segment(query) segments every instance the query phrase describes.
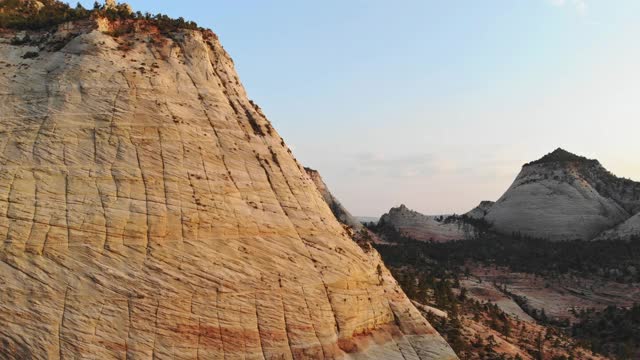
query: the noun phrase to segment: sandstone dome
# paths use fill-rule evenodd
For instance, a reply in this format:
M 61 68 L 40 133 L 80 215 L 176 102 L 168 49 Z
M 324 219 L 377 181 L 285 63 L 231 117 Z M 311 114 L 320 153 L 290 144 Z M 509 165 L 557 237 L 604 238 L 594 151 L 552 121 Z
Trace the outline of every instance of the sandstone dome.
M 448 221 L 446 215 L 438 216 L 428 216 L 408 208 L 403 204 L 398 207 L 394 207 L 380 218 L 379 224 L 392 227 L 402 234 L 418 241 L 426 241 L 443 242 L 459 240 L 466 240 L 474 238 L 476 234 L 475 229 L 468 224 L 458 221 Z
M 310 179 L 259 108 L 249 100 L 235 72 L 233 63 L 212 32 L 201 30 L 182 30 L 165 33 L 147 22 L 93 19 L 62 24 L 54 32 L 31 34 L 38 42 L 14 44 L 15 32 L 4 30 L 0 33 L 0 149 L 0 358 L 7 359 L 240 359 L 342 359 L 455 359 L 453 351 L 411 304 L 374 251 L 365 252 L 349 238 Z
M 591 240 L 603 231 L 622 223 L 640 210 L 640 184 L 630 180 L 618 178 L 610 173 L 597 161 L 575 155 L 562 149 L 558 149 L 539 160 L 526 164 L 510 187 L 500 199 L 490 207 L 485 218 L 499 232 L 507 234 L 515 233 L 530 237 L 554 240 Z

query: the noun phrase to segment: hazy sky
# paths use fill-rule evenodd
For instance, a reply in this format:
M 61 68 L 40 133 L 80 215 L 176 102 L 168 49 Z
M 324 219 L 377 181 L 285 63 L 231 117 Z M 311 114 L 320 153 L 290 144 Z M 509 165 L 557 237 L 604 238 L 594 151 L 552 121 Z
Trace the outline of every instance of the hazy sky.
M 640 0 L 417 0 L 413 1 L 337 0 L 310 1 L 288 0 L 168 1 L 130 0 L 135 10 L 181 15 L 215 31 L 232 57 L 250 97 L 260 105 L 303 165 L 318 169 L 335 195 L 355 214 L 376 216 L 401 203 L 427 214 L 465 212 L 482 200 L 496 200 L 516 176 L 522 164 L 560 147 L 587 157 L 597 158 L 615 174 L 640 181 Z

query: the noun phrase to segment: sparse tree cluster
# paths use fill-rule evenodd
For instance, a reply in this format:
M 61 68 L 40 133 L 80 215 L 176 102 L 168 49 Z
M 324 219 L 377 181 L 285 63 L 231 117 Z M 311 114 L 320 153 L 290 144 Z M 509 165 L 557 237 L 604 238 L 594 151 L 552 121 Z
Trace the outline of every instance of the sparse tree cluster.
M 8 28 L 22 30 L 38 30 L 48 28 L 69 21 L 88 19 L 92 12 L 83 8 L 79 3 L 74 9 L 65 3 L 54 0 L 43 0 L 39 3 L 34 1 L 6 0 L 0 3 L 0 28 Z
M 576 315 L 580 321 L 576 322 L 571 328 L 572 336 L 581 340 L 585 345 L 589 347 L 595 352 L 602 353 L 610 357 L 618 359 L 635 359 L 640 358 L 640 303 L 628 309 L 611 306 L 601 311 L 590 309 L 577 312 Z
M 527 237 L 517 233 L 510 236 L 484 232 L 474 240 L 465 240 L 440 243 L 416 241 L 402 234 L 390 225 L 382 223 L 369 228 L 390 243 L 402 244 L 404 246 L 386 245 L 375 245 L 389 263 L 401 262 L 422 266 L 436 260 L 450 266 L 462 269 L 469 260 L 488 265 L 507 267 L 514 271 L 541 275 L 552 278 L 568 274 L 584 275 L 591 276 L 595 274 L 606 279 L 622 283 L 640 282 L 640 237 L 636 237 L 628 241 L 616 240 L 588 241 L 571 241 L 557 242 Z
M 156 14 L 133 12 L 128 4 L 112 4 L 106 5 L 95 2 L 92 9 L 86 9 L 79 3 L 74 7 L 57 0 L 42 0 L 38 3 L 34 1 L 6 0 L 0 3 L 0 28 L 7 28 L 21 30 L 44 30 L 69 21 L 84 20 L 94 17 L 102 17 L 112 20 L 144 20 L 155 25 L 163 32 L 170 32 L 182 29 L 200 29 L 194 21 L 187 21 L 182 17 L 175 19 L 163 14 Z

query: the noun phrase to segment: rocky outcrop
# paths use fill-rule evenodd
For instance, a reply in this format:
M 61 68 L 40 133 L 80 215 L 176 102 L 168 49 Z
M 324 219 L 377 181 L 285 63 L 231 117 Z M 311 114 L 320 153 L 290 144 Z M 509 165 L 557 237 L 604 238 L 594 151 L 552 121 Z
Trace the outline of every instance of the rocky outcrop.
M 495 203 L 496 202 L 490 201 L 482 201 L 480 204 L 470 211 L 465 214 L 468 217 L 474 219 L 482 219 L 487 215 L 491 208 Z
M 330 208 L 337 219 L 342 223 L 350 227 L 355 231 L 360 231 L 363 227 L 362 223 L 354 217 L 349 212 L 330 191 L 318 171 L 305 166 L 305 170 L 315 185 L 325 201 Z
M 128 4 L 126 3 L 122 3 L 118 4 L 115 0 L 105 0 L 104 8 L 107 10 L 115 11 L 119 11 L 125 14 L 131 14 L 133 11 L 132 7 Z
M 102 20 L 62 25 L 56 33 L 36 43 L 11 45 L 12 32 L 4 32 L 0 41 L 0 150 L 0 359 L 185 359 L 290 358 L 453 359 L 455 354 L 404 295 L 375 252 L 365 252 L 349 238 L 314 185 L 258 107 L 249 100 L 238 79 L 231 60 L 212 32 L 184 30 L 165 35 L 146 21 L 111 22 Z
M 403 234 L 413 239 L 420 241 L 430 241 L 441 242 L 470 239 L 475 236 L 475 231 L 473 227 L 459 221 L 448 221 L 446 216 L 428 216 L 409 209 L 404 205 L 392 209 L 381 217 L 378 225 L 391 226 Z
M 610 229 L 630 218 L 632 214 L 637 212 L 640 205 L 640 183 L 616 177 L 603 168 L 599 162 L 574 155 L 560 148 L 539 160 L 525 165 L 509 189 L 490 209 L 485 218 L 497 231 L 508 234 L 517 233 L 531 237 L 557 240 L 592 239 L 605 230 Z
M 597 237 L 596 240 L 624 240 L 626 241 L 634 239 L 640 238 L 640 212 L 619 225 L 610 230 L 606 230 Z

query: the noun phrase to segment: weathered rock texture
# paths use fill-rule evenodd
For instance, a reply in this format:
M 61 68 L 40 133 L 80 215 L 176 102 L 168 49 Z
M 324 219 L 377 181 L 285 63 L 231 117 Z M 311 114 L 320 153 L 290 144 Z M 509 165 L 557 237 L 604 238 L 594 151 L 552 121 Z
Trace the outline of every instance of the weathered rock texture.
M 297 358 L 451 359 L 456 356 L 403 294 L 374 251 L 367 254 L 348 237 L 313 184 L 256 105 L 249 101 L 230 60 L 212 32 L 179 31 L 168 37 L 142 22 L 128 24 L 136 29 L 118 38 L 103 33 L 121 25 L 102 21 L 96 30 L 88 23 L 63 25 L 54 37 L 56 52 L 45 44 L 10 46 L 11 34 L 5 32 L 0 41 L 0 245 L 0 359 L 184 359 Z M 22 58 L 28 51 L 40 51 L 36 58 Z
M 640 212 L 627 220 L 621 224 L 617 226 L 612 229 L 605 231 L 596 238 L 598 240 L 629 240 L 637 238 L 640 238 Z
M 539 160 L 525 165 L 509 189 L 490 209 L 485 218 L 496 230 L 507 234 L 516 233 L 533 237 L 554 240 L 592 239 L 602 232 L 623 222 L 640 211 L 640 184 L 630 180 L 618 178 L 610 173 L 596 160 L 590 160 L 559 149 Z
M 428 216 L 409 209 L 404 205 L 400 206 L 392 209 L 381 217 L 380 224 L 387 226 L 392 226 L 401 233 L 416 240 L 441 242 L 470 239 L 475 236 L 475 229 L 468 224 L 457 221 L 449 222 L 445 220 L 448 216 Z
M 325 201 L 330 208 L 337 219 L 342 223 L 352 228 L 353 230 L 358 231 L 362 229 L 363 227 L 362 223 L 354 217 L 351 214 L 330 191 L 326 184 L 324 182 L 319 172 L 310 168 L 305 168 L 305 170 L 316 186 Z
M 494 202 L 492 201 L 482 201 L 479 205 L 470 211 L 464 214 L 470 218 L 475 219 L 483 219 L 488 213 L 491 208 L 494 204 Z

